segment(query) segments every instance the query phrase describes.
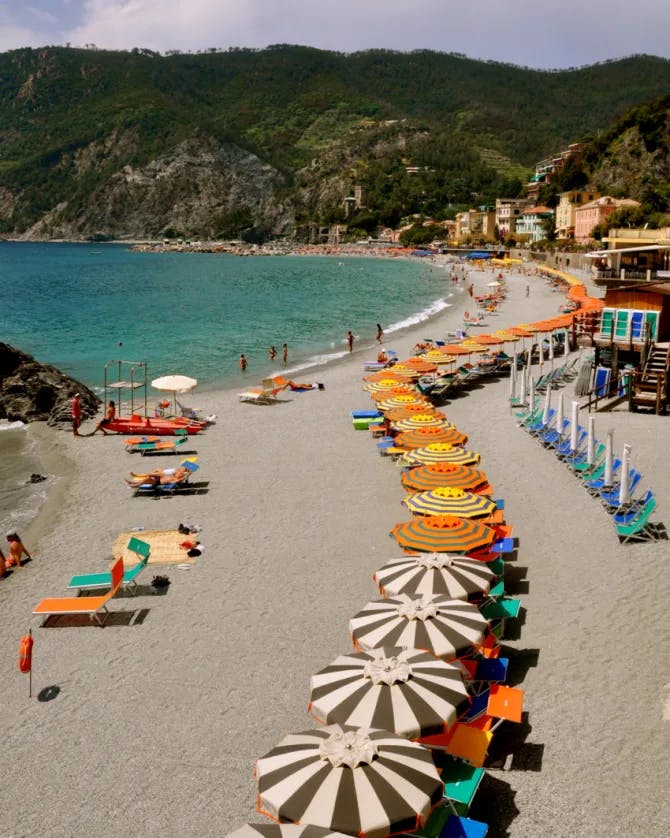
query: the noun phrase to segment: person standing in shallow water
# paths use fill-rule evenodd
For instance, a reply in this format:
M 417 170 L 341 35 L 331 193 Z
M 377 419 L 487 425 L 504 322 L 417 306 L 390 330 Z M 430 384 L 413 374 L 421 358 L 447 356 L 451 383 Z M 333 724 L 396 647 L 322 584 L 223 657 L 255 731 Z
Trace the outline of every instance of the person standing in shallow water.
M 277 353 L 276 349 L 274 345 L 271 345 L 268 351 L 268 354 L 269 358 L 272 362 L 276 359 Z
M 382 328 L 380 324 L 378 322 L 377 327 L 377 331 L 376 338 L 377 342 L 381 344 L 383 340 L 383 337 L 384 333 Z
M 240 370 L 241 372 L 245 372 L 247 368 L 248 364 L 247 365 L 247 360 L 244 354 L 242 354 L 241 353 L 239 362 Z
M 288 353 L 288 348 L 286 343 L 283 343 L 282 350 L 282 360 L 285 365 L 287 363 Z
M 350 352 L 352 352 L 353 348 L 354 338 L 353 334 L 351 330 L 349 330 L 347 334 L 347 340 L 349 351 Z

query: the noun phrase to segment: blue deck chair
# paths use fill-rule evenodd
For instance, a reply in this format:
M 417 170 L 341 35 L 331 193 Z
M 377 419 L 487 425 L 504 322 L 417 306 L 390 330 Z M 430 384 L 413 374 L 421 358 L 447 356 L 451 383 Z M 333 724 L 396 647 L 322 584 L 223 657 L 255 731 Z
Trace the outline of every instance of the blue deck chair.
M 631 541 L 657 541 L 659 537 L 654 527 L 650 524 L 649 519 L 656 506 L 656 502 L 653 494 L 646 503 L 640 507 L 636 514 L 628 523 L 622 524 L 616 524 L 616 530 L 622 544 Z
M 599 397 L 604 397 L 609 390 L 611 374 L 611 368 L 599 367 L 596 368 L 593 388 L 593 392 Z
M 488 831 L 488 824 L 465 817 L 452 814 L 447 820 L 443 829 L 439 834 L 439 838 L 485 838 Z
M 609 489 L 603 489 L 599 492 L 599 496 L 603 503 L 606 507 L 615 508 L 619 508 L 619 501 L 620 483 Z M 641 473 L 631 468 L 628 480 L 628 490 L 631 503 L 635 498 L 635 493 L 642 479 Z
M 120 588 L 127 588 L 132 594 L 136 593 L 137 585 L 136 579 L 146 567 L 150 557 L 150 544 L 135 537 L 131 537 L 126 548 L 137 556 L 138 560 L 137 564 L 124 572 Z M 110 588 L 112 583 L 112 572 L 99 572 L 72 576 L 66 588 L 82 591 Z
M 586 487 L 590 494 L 597 495 L 599 494 L 601 490 L 605 488 L 605 478 L 603 476 L 597 478 L 584 481 Z M 622 464 L 620 458 L 615 458 L 613 461 L 612 476 L 614 480 L 620 470 Z M 604 464 L 603 466 L 603 475 L 604 473 Z
M 619 507 L 612 512 L 612 519 L 616 525 L 630 525 L 638 515 L 642 507 L 646 506 L 653 498 L 655 505 L 655 499 L 652 490 L 648 490 L 645 494 L 623 507 Z

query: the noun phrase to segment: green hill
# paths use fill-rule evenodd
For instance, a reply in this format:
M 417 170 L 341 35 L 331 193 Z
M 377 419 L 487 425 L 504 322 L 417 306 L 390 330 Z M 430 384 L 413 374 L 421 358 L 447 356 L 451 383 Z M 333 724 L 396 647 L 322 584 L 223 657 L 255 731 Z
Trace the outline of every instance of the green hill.
M 283 44 L 265 49 L 162 56 L 148 51 L 116 52 L 62 48 L 24 49 L 0 54 L 0 233 L 33 237 L 231 236 L 246 228 L 262 234 L 288 232 L 298 225 L 338 219 L 342 200 L 357 182 L 364 187 L 366 207 L 377 217 L 391 221 L 408 212 L 445 213 L 448 208 L 517 193 L 535 161 L 585 137 L 601 134 L 632 107 L 655 99 L 670 89 L 670 61 L 648 56 L 638 56 L 569 71 L 545 72 L 429 51 L 401 53 L 380 50 L 348 55 Z

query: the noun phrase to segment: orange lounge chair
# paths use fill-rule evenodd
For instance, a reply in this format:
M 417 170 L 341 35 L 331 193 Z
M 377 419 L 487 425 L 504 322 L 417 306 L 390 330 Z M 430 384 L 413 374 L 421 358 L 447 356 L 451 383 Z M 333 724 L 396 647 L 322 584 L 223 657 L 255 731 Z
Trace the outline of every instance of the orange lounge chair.
M 123 558 L 118 557 L 111 568 L 111 589 L 105 594 L 100 596 L 88 597 L 50 598 L 41 601 L 35 608 L 32 614 L 44 616 L 43 626 L 49 616 L 88 614 L 91 620 L 95 619 L 101 627 L 108 616 L 107 602 L 117 593 L 122 583 L 124 572 Z M 98 612 L 105 612 L 103 620 Z

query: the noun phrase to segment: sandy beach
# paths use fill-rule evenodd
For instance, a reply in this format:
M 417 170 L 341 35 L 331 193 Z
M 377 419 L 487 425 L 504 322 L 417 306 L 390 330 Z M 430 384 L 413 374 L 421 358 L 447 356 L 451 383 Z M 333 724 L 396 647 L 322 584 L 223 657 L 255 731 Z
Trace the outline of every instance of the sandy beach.
M 218 416 L 217 423 L 183 447 L 201 458 L 195 492 L 169 498 L 132 497 L 124 481 L 131 469 L 176 464 L 181 457 L 128 455 L 120 437 L 73 438 L 70 433 L 33 425 L 29 432 L 41 441 L 46 468 L 60 480 L 25 540 L 35 560 L 0 583 L 0 603 L 4 781 L 0 836 L 86 836 L 94 830 L 106 836 L 223 836 L 249 819 L 258 821 L 253 765 L 287 733 L 315 726 L 307 712 L 309 676 L 351 647 L 347 622 L 376 592 L 371 573 L 401 551 L 387 533 L 396 522 L 408 519 L 398 468 L 379 455 L 369 433 L 353 431 L 350 410 L 372 406 L 362 387 L 362 364 L 376 353 L 362 348 L 342 362 L 308 374 L 326 389 L 282 394 L 277 405 L 240 404 L 236 393 L 260 383 L 260 374 L 241 376 L 239 389 L 193 394 L 188 402 Z M 620 545 L 608 515 L 560 462 L 517 426 L 507 404 L 508 380 L 499 380 L 455 399 L 445 407 L 449 419 L 468 435 L 519 539 L 518 555 L 507 576 L 511 593 L 517 590 L 524 606 L 519 635 L 506 641 L 516 684 L 526 691 L 526 715 L 510 770 L 491 769 L 483 782 L 470 815 L 490 824 L 491 837 L 666 836 L 670 822 L 667 776 L 670 765 L 670 698 L 667 543 Z M 205 551 L 187 571 L 166 565 L 144 571 L 140 596 L 119 595 L 107 626 L 41 627 L 30 611 L 43 596 L 63 596 L 71 574 L 108 569 L 116 536 L 134 528 L 173 529 L 183 521 L 199 524 Z M 633 463 L 658 498 L 655 520 L 670 522 L 669 418 L 619 410 L 596 416 L 597 437 L 613 427 L 617 452 L 631 442 Z M 497 314 L 487 317 L 486 332 L 555 315 L 562 299 L 542 277 L 507 274 L 508 298 Z M 453 309 L 385 343 L 405 358 L 418 340 L 456 328 L 472 302 L 462 293 Z M 31 625 L 34 633 L 33 698 L 29 700 L 27 677 L 17 671 L 18 642 Z M 155 572 L 170 576 L 166 595 L 155 595 L 149 584 Z M 492 273 L 472 273 L 476 293 L 482 293 Z M 35 696 L 49 686 L 60 689 L 53 701 L 38 701 Z

